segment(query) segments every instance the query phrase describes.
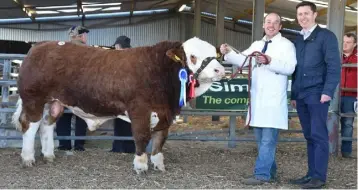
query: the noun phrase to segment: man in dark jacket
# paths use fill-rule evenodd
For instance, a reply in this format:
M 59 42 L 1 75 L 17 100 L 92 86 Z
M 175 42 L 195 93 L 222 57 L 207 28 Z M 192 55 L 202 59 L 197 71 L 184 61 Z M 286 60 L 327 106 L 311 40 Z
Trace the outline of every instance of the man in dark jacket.
M 112 148 L 111 152 L 135 153 L 135 144 L 133 140 L 114 140 L 112 144 Z M 114 136 L 126 136 L 124 137 L 132 136 L 131 125 L 132 124 L 118 118 L 114 120 Z M 130 42 L 130 38 L 126 36 L 119 36 L 116 40 L 114 44 L 115 49 L 118 50 L 122 50 L 127 48 L 131 48 Z
M 329 106 L 340 80 L 341 61 L 339 50 L 338 41 L 334 33 L 316 24 L 315 20 L 317 16 L 317 9 L 314 3 L 303 1 L 296 6 L 297 14 L 297 20 L 302 28 L 301 35 L 297 36 L 295 43 L 296 51 L 297 65 L 294 73 L 292 77 L 292 86 L 291 93 L 292 106 L 296 107 L 299 118 L 307 144 L 308 164 L 308 171 L 306 175 L 300 179 L 292 180 L 293 184 L 301 184 L 303 188 L 320 188 L 326 183 L 329 153 L 329 139 L 327 125 L 326 125 Z
M 74 116 L 75 120 L 75 136 L 86 136 L 87 126 L 86 122 L 82 119 L 76 116 L 75 117 L 72 113 L 64 113 L 59 119 L 56 124 L 56 130 L 57 136 L 71 136 L 71 121 L 73 117 Z M 70 28 L 68 32 L 70 39 L 71 42 L 79 45 L 83 45 L 85 46 L 87 42 L 87 34 L 90 31 L 86 28 L 81 26 L 74 26 Z M 58 149 L 63 150 L 70 150 L 72 149 L 71 140 L 59 140 L 59 145 Z M 83 151 L 85 150 L 84 145 L 85 141 L 83 140 L 75 140 L 74 146 L 74 150 L 79 151 Z
M 351 33 L 347 33 L 343 39 L 343 64 L 353 64 L 357 65 L 357 38 L 355 34 Z M 343 67 L 341 75 L 341 88 L 350 88 L 357 89 L 357 67 Z M 357 92 L 342 91 L 341 94 L 341 106 L 340 104 L 341 113 L 354 113 L 354 104 L 357 100 Z M 348 137 L 352 138 L 353 134 L 353 129 L 354 117 L 341 117 L 341 137 Z M 352 154 L 352 141 L 348 141 L 342 140 L 341 149 L 342 157 L 347 158 L 352 157 L 351 152 Z

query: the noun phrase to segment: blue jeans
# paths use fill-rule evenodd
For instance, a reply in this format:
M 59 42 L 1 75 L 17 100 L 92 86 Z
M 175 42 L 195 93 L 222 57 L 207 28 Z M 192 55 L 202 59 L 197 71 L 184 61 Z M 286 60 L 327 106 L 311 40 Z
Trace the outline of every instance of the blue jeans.
M 348 137 L 352 138 L 353 134 L 353 126 L 354 118 L 352 117 L 341 117 L 341 136 L 344 137 Z M 354 113 L 354 102 L 356 101 L 356 97 L 346 96 L 342 96 L 341 99 L 341 112 L 344 113 Z M 344 153 L 351 153 L 352 151 L 352 141 L 346 141 L 342 140 L 341 148 L 341 152 Z
M 276 173 L 277 167 L 275 159 L 277 141 L 278 139 L 278 133 L 279 133 L 278 129 L 272 128 L 265 128 L 253 127 L 256 140 L 258 148 L 258 158 L 257 156 L 254 172 L 255 178 L 265 181 L 269 181 L 271 179 L 276 177 Z

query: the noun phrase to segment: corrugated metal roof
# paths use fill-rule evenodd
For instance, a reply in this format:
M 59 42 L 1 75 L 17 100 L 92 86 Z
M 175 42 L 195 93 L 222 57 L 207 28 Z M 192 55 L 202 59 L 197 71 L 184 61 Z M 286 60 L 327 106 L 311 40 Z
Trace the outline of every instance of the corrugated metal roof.
M 192 27 L 188 27 L 188 23 L 192 23 L 192 18 L 176 16 L 175 17 L 153 21 L 148 22 L 136 25 L 128 25 L 128 20 L 124 20 L 115 22 L 112 27 L 100 28 L 89 28 L 90 32 L 88 36 L 88 44 L 92 45 L 111 46 L 119 35 L 126 35 L 131 38 L 132 47 L 148 45 L 151 45 L 164 40 L 184 40 L 192 35 Z M 26 41 L 35 42 L 46 40 L 60 40 L 64 41 L 68 40 L 67 31 L 70 26 L 81 24 L 78 22 L 64 22 L 61 26 L 48 24 L 39 27 L 49 29 L 53 26 L 53 30 L 36 30 L 37 24 L 10 25 L 14 28 L 0 28 L 0 40 Z M 251 35 L 241 33 L 229 30 L 225 30 L 225 41 L 238 49 L 242 49 L 248 47 L 251 42 Z M 203 22 L 202 21 L 201 38 L 215 45 L 216 44 L 215 25 Z M 104 21 L 98 20 L 96 21 L 86 21 L 87 26 L 94 25 Z M 27 28 L 29 29 L 14 29 L 15 27 Z M 67 29 L 55 29 L 61 27 Z

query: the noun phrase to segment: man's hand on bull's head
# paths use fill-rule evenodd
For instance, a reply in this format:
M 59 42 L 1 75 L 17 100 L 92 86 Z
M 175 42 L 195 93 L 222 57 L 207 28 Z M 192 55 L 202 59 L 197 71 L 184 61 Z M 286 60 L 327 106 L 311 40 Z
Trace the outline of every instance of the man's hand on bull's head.
M 229 52 L 233 50 L 226 44 L 222 44 L 220 47 L 220 53 L 224 55 L 229 53 Z

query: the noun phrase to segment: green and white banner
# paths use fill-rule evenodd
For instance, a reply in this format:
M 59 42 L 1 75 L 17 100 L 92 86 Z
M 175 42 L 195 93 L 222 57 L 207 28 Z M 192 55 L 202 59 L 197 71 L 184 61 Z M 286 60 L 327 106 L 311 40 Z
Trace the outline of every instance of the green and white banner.
M 248 102 L 248 79 L 235 79 L 229 80 L 225 79 L 218 82 L 214 82 L 208 91 L 199 97 L 196 98 L 196 109 L 225 110 L 247 110 Z M 288 90 L 288 99 L 287 103 L 289 104 L 290 92 L 290 88 L 291 80 L 289 80 Z

